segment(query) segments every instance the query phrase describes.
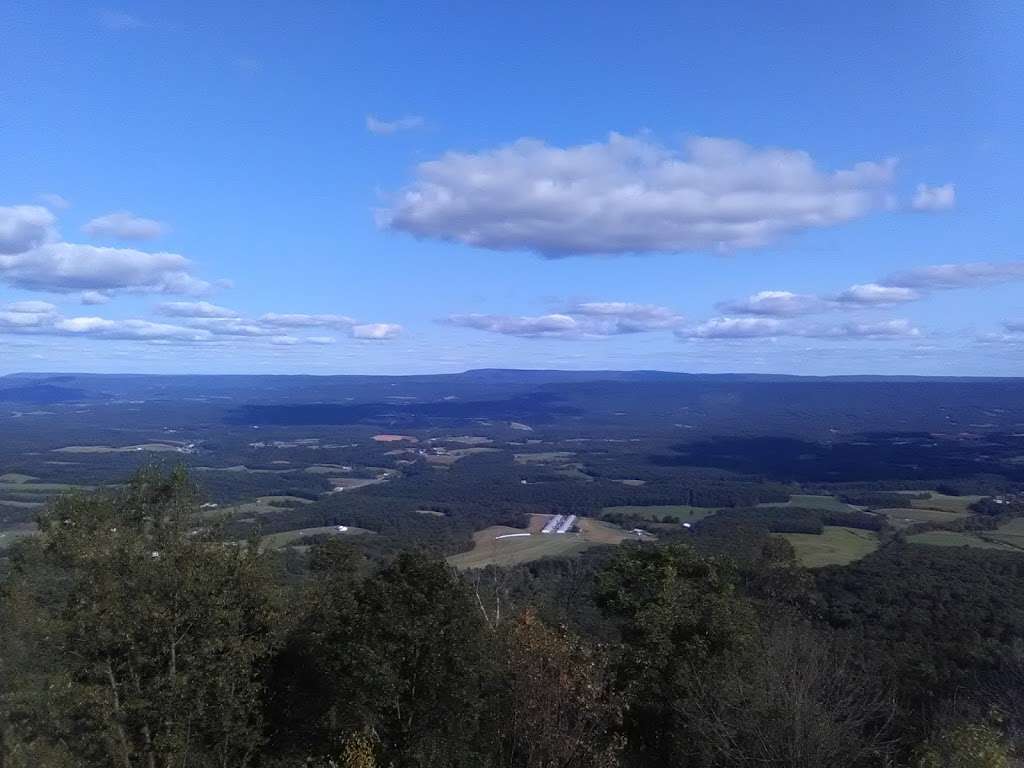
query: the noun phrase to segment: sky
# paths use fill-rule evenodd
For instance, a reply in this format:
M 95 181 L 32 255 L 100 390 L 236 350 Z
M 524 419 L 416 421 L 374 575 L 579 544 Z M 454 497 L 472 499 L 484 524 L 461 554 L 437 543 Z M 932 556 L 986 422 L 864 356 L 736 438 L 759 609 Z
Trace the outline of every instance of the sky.
M 0 10 L 0 374 L 22 371 L 379 374 L 446 372 L 492 367 L 824 374 L 1021 375 L 1024 371 L 1024 152 L 1024 7 L 1015 2 L 712 3 L 244 2 L 8 2 Z

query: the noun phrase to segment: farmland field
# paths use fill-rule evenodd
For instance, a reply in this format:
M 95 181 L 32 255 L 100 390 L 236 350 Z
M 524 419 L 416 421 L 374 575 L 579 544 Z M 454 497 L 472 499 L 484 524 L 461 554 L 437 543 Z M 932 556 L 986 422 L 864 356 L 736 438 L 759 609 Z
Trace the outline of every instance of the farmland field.
M 844 527 L 826 526 L 821 535 L 800 533 L 780 534 L 793 545 L 800 563 L 810 569 L 830 565 L 845 565 L 868 555 L 878 547 L 878 537 L 873 532 Z
M 915 499 L 911 501 L 911 506 L 916 508 L 937 510 L 960 513 L 967 513 L 970 505 L 984 497 L 977 495 L 969 495 L 953 496 L 930 491 L 924 491 L 930 494 L 929 499 Z
M 493 526 L 477 532 L 473 535 L 474 545 L 473 550 L 448 557 L 448 563 L 459 569 L 481 568 L 489 565 L 508 566 L 552 556 L 567 556 L 576 554 L 591 546 L 603 544 L 616 544 L 632 536 L 628 532 L 611 525 L 588 518 L 577 519 L 578 533 L 554 534 L 540 534 L 540 530 L 551 516 L 545 515 L 532 515 L 529 531 L 503 526 Z M 526 536 L 518 535 L 528 532 L 532 535 Z
M 1019 551 L 1014 547 L 1004 543 L 967 532 L 941 531 L 930 531 L 914 535 L 908 538 L 909 543 L 949 547 L 960 547 L 964 546 L 983 549 L 993 549 L 1005 551 Z
M 307 537 L 321 535 L 348 536 L 373 533 L 366 529 L 350 527 L 343 531 L 339 530 L 337 526 L 323 526 L 282 532 L 268 535 L 260 538 L 260 546 L 264 549 L 280 549 L 286 547 L 295 542 Z
M 760 507 L 791 507 L 835 511 L 848 511 L 854 508 L 834 496 L 823 495 L 793 494 L 787 502 L 775 502 L 759 504 Z
M 920 508 L 892 508 L 875 510 L 880 514 L 885 515 L 889 520 L 890 524 L 896 528 L 904 528 L 919 523 L 948 523 L 970 516 L 966 513 Z

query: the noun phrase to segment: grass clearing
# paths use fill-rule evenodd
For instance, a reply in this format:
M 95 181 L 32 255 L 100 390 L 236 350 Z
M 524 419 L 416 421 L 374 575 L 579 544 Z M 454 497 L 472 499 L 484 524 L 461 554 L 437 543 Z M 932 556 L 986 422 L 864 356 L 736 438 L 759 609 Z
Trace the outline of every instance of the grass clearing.
M 550 519 L 551 515 L 531 515 L 530 527 L 526 530 L 494 525 L 473 534 L 474 544 L 473 550 L 448 557 L 448 563 L 459 569 L 483 568 L 489 565 L 510 566 L 547 557 L 576 555 L 589 547 L 604 544 L 617 544 L 628 538 L 635 538 L 632 534 L 615 526 L 589 518 L 578 518 L 576 523 L 580 530 L 578 533 L 554 534 L 541 534 L 540 530 Z M 517 535 L 530 532 L 529 536 Z M 496 538 L 499 536 L 511 536 L 508 538 Z
M 38 527 L 33 523 L 19 523 L 0 530 L 0 551 L 12 545 L 18 540 L 38 534 Z
M 917 499 L 911 500 L 911 506 L 915 508 L 936 510 L 959 513 L 969 513 L 969 506 L 985 497 L 978 495 L 952 496 L 930 491 L 907 492 L 910 493 L 929 493 L 930 497 L 926 499 Z
M 260 542 L 261 549 L 280 549 L 309 536 L 323 535 L 338 536 L 348 536 L 374 533 L 366 529 L 354 527 L 348 527 L 344 530 L 339 530 L 339 526 L 324 526 L 281 532 L 261 537 Z
M 442 454 L 426 454 L 425 459 L 428 464 L 447 466 L 453 464 L 462 459 L 470 456 L 488 453 L 500 452 L 500 449 L 487 447 L 469 447 L 467 448 L 455 449 L 449 450 Z
M 0 483 L 24 484 L 38 480 L 38 478 L 24 474 L 16 473 L 8 473 L 4 474 L 0 474 Z
M 825 526 L 822 534 L 779 534 L 793 545 L 798 559 L 802 565 L 811 569 L 831 565 L 845 565 L 860 559 L 874 551 L 879 545 L 878 537 L 874 532 L 838 526 Z
M 965 513 L 919 508 L 889 508 L 874 510 L 879 514 L 885 515 L 894 528 L 905 528 L 918 523 L 936 523 L 940 524 L 954 522 L 969 516 Z
M 148 443 L 119 447 L 100 445 L 86 445 L 68 446 L 56 449 L 52 452 L 78 454 L 99 454 L 141 452 L 181 452 L 181 446 L 162 443 Z
M 907 539 L 909 543 L 951 547 L 968 547 L 984 549 L 992 549 L 1004 551 L 1021 551 L 1015 547 L 1009 544 L 966 532 L 942 531 L 929 531 L 911 536 Z
M 566 463 L 572 461 L 575 457 L 576 453 L 565 451 L 547 451 L 549 452 L 521 453 L 514 454 L 514 459 L 517 464 L 527 464 Z
M 856 508 L 841 501 L 835 496 L 827 495 L 795 494 L 786 502 L 774 502 L 757 504 L 761 507 L 773 508 L 782 507 L 789 507 L 833 511 L 850 511 Z

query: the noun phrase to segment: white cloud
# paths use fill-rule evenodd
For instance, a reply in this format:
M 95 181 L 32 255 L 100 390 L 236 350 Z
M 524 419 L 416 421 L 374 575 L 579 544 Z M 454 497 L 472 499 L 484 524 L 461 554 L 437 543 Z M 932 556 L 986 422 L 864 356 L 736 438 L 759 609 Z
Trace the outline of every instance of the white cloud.
M 1003 323 L 1004 328 L 1011 333 L 1024 333 L 1024 320 L 1011 320 Z
M 474 314 L 459 314 L 449 316 L 446 321 L 448 324 L 506 335 L 534 338 L 554 337 L 559 338 L 577 338 L 583 333 L 576 319 L 568 315 L 555 313 L 541 316 L 517 316 Z
M 0 255 L 20 254 L 56 239 L 55 218 L 49 210 L 41 206 L 29 205 L 19 205 L 10 207 L 0 207 Z
M 683 316 L 671 309 L 663 306 L 622 302 L 586 302 L 576 304 L 568 311 L 572 314 L 593 318 L 598 318 L 613 321 L 622 333 L 632 329 L 636 331 L 675 327 L 683 321 Z
M 582 302 L 571 306 L 565 312 L 534 316 L 521 316 L 474 314 L 459 314 L 448 317 L 446 323 L 453 325 L 507 335 L 531 338 L 576 338 L 613 336 L 676 328 L 685 320 L 682 316 L 669 308 L 655 305 L 621 302 Z
M 76 317 L 56 321 L 52 326 L 55 331 L 64 335 L 85 335 L 108 339 L 131 340 L 150 340 L 196 342 L 206 341 L 210 339 L 210 334 L 202 330 L 136 319 L 120 320 L 113 320 L 97 317 Z
M 259 321 L 267 325 L 288 328 L 318 327 L 339 328 L 348 328 L 354 325 L 356 321 L 352 317 L 334 314 L 291 314 L 269 313 L 263 315 Z
M 857 284 L 851 286 L 836 297 L 836 301 L 848 305 L 871 306 L 894 304 L 915 301 L 921 299 L 921 294 L 912 288 L 900 286 L 882 285 L 875 283 Z
M 373 115 L 367 115 L 365 122 L 367 130 L 372 133 L 379 135 L 390 135 L 399 132 L 415 129 L 423 126 L 425 121 L 421 116 L 407 116 L 391 121 L 387 121 L 379 119 Z
M 268 337 L 280 335 L 280 330 L 262 325 L 255 321 L 251 321 L 236 317 L 189 317 L 183 321 L 190 327 L 204 329 L 217 336 L 243 337 Z
M 726 317 L 713 318 L 693 328 L 676 330 L 676 335 L 683 339 L 741 339 L 790 337 L 832 339 L 884 339 L 918 337 L 922 332 L 905 319 L 895 319 L 871 322 L 854 322 L 831 326 L 805 325 L 769 317 Z
M 799 294 L 788 291 L 770 290 L 758 292 L 740 301 L 724 302 L 718 306 L 723 312 L 748 315 L 781 316 L 793 316 L 820 312 L 830 308 L 830 303 L 816 296 L 807 294 Z
M 662 146 L 644 137 L 631 138 L 612 133 L 607 142 L 562 148 L 527 139 L 477 154 L 451 153 L 417 166 L 415 181 L 398 194 L 391 209 L 378 214 L 380 225 L 418 236 L 437 238 L 495 250 L 532 250 L 548 256 L 741 249 L 762 246 L 790 233 L 832 226 L 860 218 L 881 207 L 894 175 L 895 160 L 859 163 L 850 169 L 824 173 L 804 151 L 754 148 L 735 140 L 692 138 L 682 151 Z
M 234 310 L 204 301 L 196 302 L 166 302 L 157 306 L 156 310 L 157 314 L 174 317 L 197 318 L 237 318 L 240 314 Z
M 104 305 L 110 302 L 111 298 L 108 294 L 101 292 L 103 291 L 88 290 L 81 293 L 80 300 L 83 305 L 92 306 Z
M 46 315 L 51 314 L 57 311 L 57 307 L 53 304 L 45 301 L 29 300 L 8 304 L 4 309 L 10 312 L 31 314 Z
M 402 328 L 399 324 L 385 323 L 373 323 L 369 324 L 354 325 L 351 329 L 351 334 L 353 338 L 371 340 L 386 340 L 396 338 L 402 332 Z
M 883 281 L 882 285 L 928 290 L 957 289 L 1024 280 L 1024 261 L 1012 262 L 980 262 L 938 265 L 909 270 L 892 275 Z
M 882 321 L 850 323 L 835 327 L 822 329 L 811 329 L 797 335 L 813 336 L 825 338 L 865 338 L 874 339 L 920 337 L 922 332 L 907 319 L 891 319 Z
M 955 184 L 949 183 L 939 186 L 932 186 L 922 183 L 917 185 L 911 204 L 912 209 L 916 211 L 944 211 L 952 209 L 955 205 Z
M 190 275 L 191 263 L 179 254 L 66 243 L 49 243 L 27 251 L 10 255 L 0 255 L 0 279 L 20 288 L 61 293 L 88 291 L 124 291 L 188 294 L 198 294 L 209 290 L 209 284 Z
M 82 227 L 83 232 L 94 237 L 104 237 L 125 240 L 151 240 L 159 237 L 167 231 L 166 225 L 156 220 L 137 216 L 127 211 L 120 211 L 93 218 Z
M 710 339 L 733 338 L 761 338 L 779 335 L 784 327 L 781 321 L 773 318 L 761 317 L 716 317 L 708 320 L 691 329 L 680 329 L 675 334 L 681 338 Z

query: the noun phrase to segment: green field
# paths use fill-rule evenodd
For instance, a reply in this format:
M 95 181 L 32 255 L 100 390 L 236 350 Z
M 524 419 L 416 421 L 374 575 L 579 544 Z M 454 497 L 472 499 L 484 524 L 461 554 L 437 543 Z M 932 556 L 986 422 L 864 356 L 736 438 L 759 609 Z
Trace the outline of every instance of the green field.
M 1017 548 L 989 537 L 991 534 L 985 533 L 986 538 L 967 532 L 941 531 L 931 531 L 923 533 L 916 534 L 908 538 L 909 543 L 951 547 L 961 547 L 965 546 L 983 549 L 994 549 L 1004 551 L 1013 551 L 1020 552 Z
M 0 530 L 0 551 L 10 546 L 19 539 L 34 535 L 38 532 L 37 528 L 34 523 L 21 523 Z
M 0 483 L 7 483 L 22 484 L 31 482 L 38 479 L 32 476 L 18 473 L 7 473 L 5 474 L 0 474 Z
M 880 514 L 884 514 L 888 519 L 891 525 L 896 528 L 905 528 L 918 523 L 947 523 L 956 521 L 970 516 L 966 513 L 943 511 L 934 509 L 912 508 L 891 508 L 875 510 Z
M 645 520 L 653 519 L 659 521 L 666 516 L 670 516 L 682 522 L 695 522 L 717 512 L 719 508 L 689 506 L 685 505 L 653 505 L 651 506 L 618 506 L 606 507 L 602 509 L 602 513 L 617 513 Z
M 551 515 L 531 515 L 530 536 L 520 536 L 498 539 L 497 536 L 527 533 L 523 530 L 502 526 L 493 526 L 474 533 L 474 546 L 472 550 L 451 556 L 447 559 L 448 563 L 459 569 L 481 568 L 489 565 L 508 566 L 543 558 L 574 555 L 592 546 L 604 544 L 616 544 L 628 538 L 635 538 L 632 534 L 608 523 L 588 518 L 578 518 L 577 523 L 580 533 L 552 534 L 540 534 L 540 530 Z
M 849 511 L 855 508 L 841 501 L 836 496 L 825 495 L 793 494 L 787 502 L 776 502 L 759 504 L 760 507 L 789 507 L 833 511 Z
M 910 502 L 912 507 L 923 509 L 933 509 L 943 511 L 959 513 L 967 513 L 970 505 L 985 497 L 978 495 L 951 496 L 931 491 L 921 491 L 917 493 L 926 492 L 930 494 L 930 498 L 921 500 L 915 499 Z
M 874 532 L 844 527 L 826 526 L 821 535 L 809 534 L 780 534 L 794 546 L 799 562 L 806 567 L 815 568 L 830 565 L 844 565 L 857 560 L 873 552 L 878 546 L 878 537 Z
M 350 527 L 345 531 L 339 531 L 337 526 L 326 526 L 287 531 L 268 535 L 260 538 L 260 545 L 262 549 L 280 549 L 304 538 L 317 535 L 349 536 L 373 533 L 366 529 Z

